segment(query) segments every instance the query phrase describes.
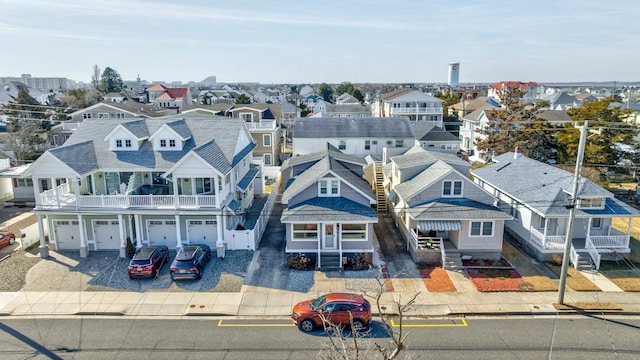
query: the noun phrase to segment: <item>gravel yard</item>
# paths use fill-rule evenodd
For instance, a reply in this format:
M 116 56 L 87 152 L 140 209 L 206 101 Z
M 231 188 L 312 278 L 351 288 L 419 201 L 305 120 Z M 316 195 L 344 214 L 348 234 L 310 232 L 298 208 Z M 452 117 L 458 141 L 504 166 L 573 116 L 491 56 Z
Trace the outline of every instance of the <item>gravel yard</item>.
M 31 256 L 27 256 L 23 251 L 16 251 L 10 256 L 0 262 L 0 292 L 16 292 L 22 289 L 26 283 L 26 277 L 28 270 L 41 261 L 41 257 Z

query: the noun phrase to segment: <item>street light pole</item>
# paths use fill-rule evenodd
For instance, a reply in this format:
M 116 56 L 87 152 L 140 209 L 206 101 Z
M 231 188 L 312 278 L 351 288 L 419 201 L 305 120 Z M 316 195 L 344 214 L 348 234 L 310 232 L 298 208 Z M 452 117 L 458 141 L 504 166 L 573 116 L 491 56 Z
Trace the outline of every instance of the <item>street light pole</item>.
M 564 297 L 570 252 L 572 241 L 573 224 L 575 216 L 575 210 L 578 198 L 577 194 L 578 190 L 581 170 L 584 154 L 588 129 L 588 121 L 585 121 L 584 126 L 579 126 L 580 132 L 580 136 L 579 145 L 573 181 L 573 187 L 571 204 L 568 207 L 570 210 L 565 239 L 564 249 L 558 296 L 558 304 L 564 304 Z

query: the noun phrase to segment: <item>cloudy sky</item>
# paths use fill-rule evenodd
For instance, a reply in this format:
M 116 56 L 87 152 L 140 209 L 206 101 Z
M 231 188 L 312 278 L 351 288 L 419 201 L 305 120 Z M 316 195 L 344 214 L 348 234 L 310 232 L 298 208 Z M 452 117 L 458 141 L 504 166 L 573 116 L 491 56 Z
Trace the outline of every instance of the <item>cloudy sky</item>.
M 93 65 L 115 68 L 126 81 L 138 77 L 150 81 L 198 81 L 215 74 L 219 82 L 304 83 L 331 82 L 446 82 L 449 61 L 461 61 L 460 83 L 508 80 L 547 82 L 601 81 L 640 81 L 640 3 L 635 0 L 522 0 L 443 1 L 421 0 L 206 0 L 0 0 L 0 76 L 18 76 L 25 72 L 39 77 L 58 76 L 89 83 Z

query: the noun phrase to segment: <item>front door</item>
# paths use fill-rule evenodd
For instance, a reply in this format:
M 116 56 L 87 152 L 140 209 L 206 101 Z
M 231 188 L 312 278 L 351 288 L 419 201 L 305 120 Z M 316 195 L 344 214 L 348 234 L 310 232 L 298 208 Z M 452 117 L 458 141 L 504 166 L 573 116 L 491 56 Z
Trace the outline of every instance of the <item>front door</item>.
M 325 224 L 324 226 L 323 243 L 323 249 L 335 249 L 337 248 L 336 239 L 334 232 L 335 228 L 335 224 Z

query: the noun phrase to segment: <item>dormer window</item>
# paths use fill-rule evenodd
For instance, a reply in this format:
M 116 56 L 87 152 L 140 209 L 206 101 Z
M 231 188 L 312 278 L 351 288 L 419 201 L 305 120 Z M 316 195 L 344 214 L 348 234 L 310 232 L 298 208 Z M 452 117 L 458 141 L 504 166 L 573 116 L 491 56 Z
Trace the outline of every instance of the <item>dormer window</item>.
M 339 196 L 339 180 L 334 178 L 328 178 L 324 179 L 319 179 L 319 187 L 318 196 L 323 197 Z
M 160 139 L 160 147 L 163 148 L 167 148 L 167 146 L 170 148 L 174 148 L 176 147 L 176 143 L 175 139 Z
M 443 191 L 442 195 L 445 197 L 457 197 L 462 196 L 462 181 L 444 181 L 443 184 Z
M 176 143 L 175 139 L 170 139 L 169 142 L 169 147 L 174 148 L 176 147 Z
M 580 198 L 579 201 L 578 208 L 585 209 L 591 208 L 594 209 L 602 209 L 604 208 L 604 204 L 605 202 L 603 198 Z
M 130 139 L 118 139 L 115 141 L 116 147 L 117 148 L 130 148 L 132 147 L 132 143 Z

